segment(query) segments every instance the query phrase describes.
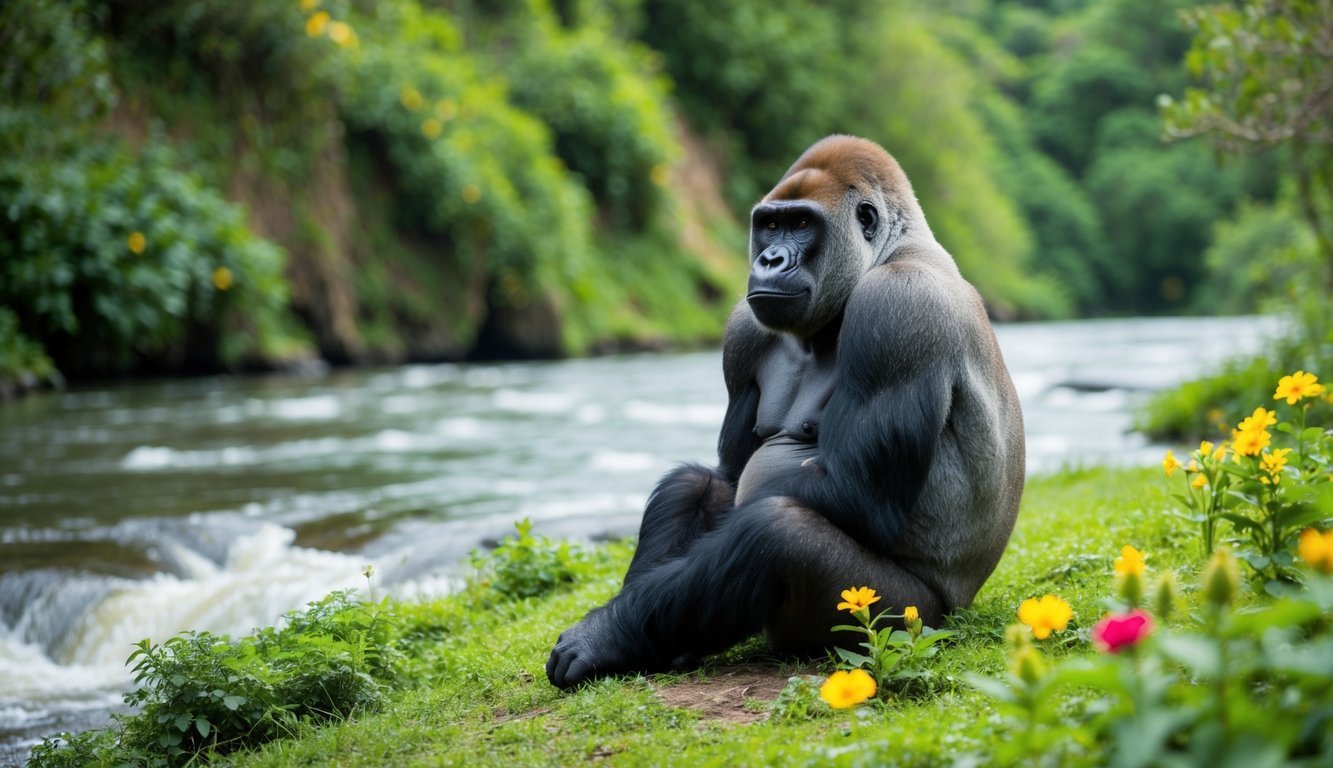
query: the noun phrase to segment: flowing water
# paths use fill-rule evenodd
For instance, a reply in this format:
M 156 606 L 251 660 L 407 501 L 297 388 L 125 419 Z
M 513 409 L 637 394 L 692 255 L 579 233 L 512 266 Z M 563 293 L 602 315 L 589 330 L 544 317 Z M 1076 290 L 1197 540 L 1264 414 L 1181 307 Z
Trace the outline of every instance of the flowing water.
M 19 764 L 37 736 L 102 723 L 132 680 L 124 664 L 132 644 L 147 636 L 159 641 L 187 628 L 238 634 L 262 626 L 334 589 L 365 586 L 363 566 L 374 565 L 376 587 L 406 598 L 445 593 L 459 581 L 468 552 L 504 535 L 518 518 L 531 518 L 543 534 L 585 538 L 634 534 L 642 505 L 656 478 L 680 460 L 711 461 L 726 403 L 717 351 L 534 363 L 443 365 L 337 372 L 319 378 L 236 377 L 82 387 L 0 404 L 0 764 Z M 1147 464 L 1160 460 L 1162 448 L 1129 431 L 1133 404 L 1141 394 L 1198 375 L 1229 355 L 1255 350 L 1278 329 L 1275 322 L 1261 318 L 1122 320 L 1000 326 L 996 331 L 1025 408 L 1030 473 L 1088 464 Z

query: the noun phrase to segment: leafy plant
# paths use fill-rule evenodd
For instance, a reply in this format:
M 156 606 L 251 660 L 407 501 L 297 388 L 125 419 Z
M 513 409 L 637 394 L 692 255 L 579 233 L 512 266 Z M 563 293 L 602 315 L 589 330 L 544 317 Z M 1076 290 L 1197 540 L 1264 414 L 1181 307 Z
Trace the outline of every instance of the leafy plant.
M 474 584 L 506 599 L 539 597 L 559 588 L 573 584 L 580 573 L 586 571 L 590 554 L 566 541 L 552 539 L 532 532 L 532 521 L 526 518 L 515 523 L 516 534 L 507 535 L 495 549 L 487 555 L 474 551 L 469 560 L 475 571 Z
M 190 764 L 205 756 L 249 747 L 293 734 L 301 722 L 346 718 L 354 712 L 379 706 L 389 688 L 410 683 L 406 656 L 400 644 L 400 624 L 390 604 L 353 601 L 351 591 L 339 591 L 309 605 L 307 611 L 290 613 L 281 629 L 267 628 L 252 636 L 234 639 L 205 632 L 187 632 L 158 644 L 143 639 L 129 658 L 138 687 L 124 698 L 138 713 L 117 717 L 115 726 L 49 738 L 33 749 L 29 766 L 39 767 L 136 765 L 169 767 Z
M 1333 438 L 1323 428 L 1307 424 L 1311 403 L 1321 401 L 1325 389 L 1314 374 L 1298 371 L 1279 380 L 1273 399 L 1286 401 L 1287 407 L 1298 404 L 1294 420 L 1278 422 L 1277 413 L 1259 406 L 1231 431 L 1231 440 L 1217 445 L 1204 440 L 1183 468 L 1187 489 L 1176 497 L 1187 507 L 1183 517 L 1200 525 L 1205 553 L 1211 555 L 1221 522 L 1229 523 L 1241 556 L 1269 591 L 1280 590 L 1281 582 L 1294 579 L 1294 544 L 1300 531 L 1329 517 L 1330 493 L 1318 479 L 1326 476 L 1333 463 Z M 1170 450 L 1162 463 L 1169 479 L 1181 465 Z M 1269 427 L 1285 436 L 1290 447 L 1278 448 Z
M 893 614 L 888 609 L 871 618 L 869 606 L 880 599 L 872 589 L 863 586 L 842 592 L 843 601 L 838 606 L 839 610 L 847 610 L 857 621 L 858 625 L 837 625 L 832 630 L 860 633 L 866 638 L 857 645 L 865 652 L 855 651 L 839 646 L 834 649 L 839 668 L 846 670 L 867 670 L 874 681 L 874 690 L 883 694 L 891 690 L 919 693 L 930 690 L 930 680 L 933 675 L 926 662 L 938 653 L 937 643 L 957 634 L 950 630 L 938 630 L 924 626 L 915 606 L 907 606 L 901 614 Z M 890 619 L 901 619 L 904 628 L 878 627 Z

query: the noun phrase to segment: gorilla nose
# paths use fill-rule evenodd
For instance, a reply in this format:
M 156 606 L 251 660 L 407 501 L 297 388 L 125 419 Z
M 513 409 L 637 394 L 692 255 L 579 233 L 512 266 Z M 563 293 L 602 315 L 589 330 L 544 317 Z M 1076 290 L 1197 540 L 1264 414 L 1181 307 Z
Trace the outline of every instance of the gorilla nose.
M 764 274 L 782 272 L 794 266 L 794 255 L 788 247 L 780 245 L 774 245 L 764 250 L 756 259 L 753 271 L 757 274 Z

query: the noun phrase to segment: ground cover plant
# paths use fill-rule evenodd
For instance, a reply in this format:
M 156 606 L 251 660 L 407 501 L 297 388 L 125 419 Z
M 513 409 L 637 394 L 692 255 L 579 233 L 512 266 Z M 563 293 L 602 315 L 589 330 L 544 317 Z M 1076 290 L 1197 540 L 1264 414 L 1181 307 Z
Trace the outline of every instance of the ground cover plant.
M 564 695 L 546 682 L 542 665 L 558 631 L 614 593 L 633 549 L 624 543 L 585 549 L 534 535 L 525 523 L 492 554 L 475 556 L 476 575 L 460 593 L 431 603 L 358 602 L 343 593 L 278 627 L 236 641 L 191 634 L 134 652 L 142 686 L 129 696 L 139 709 L 109 729 L 49 741 L 34 751 L 33 765 L 474 765 L 502 759 L 511 765 L 570 765 L 592 760 L 618 765 L 1328 765 L 1333 755 L 1333 511 L 1330 501 L 1331 432 L 1308 421 L 1310 405 L 1328 396 L 1313 374 L 1299 371 L 1278 381 L 1272 402 L 1250 412 L 1225 439 L 1165 458 L 1161 469 L 1076 469 L 1031 481 L 1010 548 L 972 607 L 952 613 L 945 628 L 924 627 L 912 606 L 893 606 L 860 584 L 828 598 L 850 615 L 844 631 L 860 634 L 859 645 L 823 660 L 774 659 L 759 638 L 710 660 L 696 673 L 601 680 Z M 721 690 L 745 716 L 730 717 L 716 705 Z

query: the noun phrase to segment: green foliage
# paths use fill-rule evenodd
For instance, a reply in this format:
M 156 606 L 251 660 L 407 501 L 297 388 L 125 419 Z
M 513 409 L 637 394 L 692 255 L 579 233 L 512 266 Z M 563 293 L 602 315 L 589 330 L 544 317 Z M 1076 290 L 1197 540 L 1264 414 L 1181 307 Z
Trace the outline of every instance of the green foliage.
M 1315 523 L 1325 522 L 1333 508 L 1333 491 L 1326 482 L 1333 460 L 1333 434 L 1310 422 L 1311 405 L 1322 402 L 1323 387 L 1312 374 L 1301 373 L 1279 379 L 1277 390 L 1285 401 L 1293 385 L 1305 388 L 1295 393 L 1297 404 L 1278 403 L 1277 412 L 1293 412 L 1287 420 L 1279 421 L 1275 412 L 1261 407 L 1239 422 L 1231 436 L 1233 441 L 1216 448 L 1208 441 L 1192 452 L 1185 472 L 1186 488 L 1176 497 L 1186 506 L 1182 518 L 1201 526 L 1205 554 L 1210 554 L 1225 522 L 1235 537 L 1230 540 L 1239 555 L 1254 571 L 1258 585 L 1269 592 L 1281 592 L 1285 583 L 1296 579 L 1294 551 L 1298 534 Z M 1165 466 L 1174 475 L 1174 453 L 1168 452 Z
M 661 76 L 652 74 L 654 55 L 639 46 L 618 45 L 599 28 L 589 27 L 568 31 L 541 29 L 521 39 L 516 53 L 505 58 L 505 71 L 510 81 L 515 105 L 539 118 L 554 134 L 556 153 L 582 179 L 615 228 L 641 231 L 661 206 L 668 167 L 678 154 L 666 100 L 667 85 Z
M 1308 587 L 1248 610 L 1236 610 L 1227 598 L 1206 586 L 1197 593 L 1204 604 L 1183 626 L 1155 629 L 1149 614 L 1146 633 L 1101 655 L 1063 660 L 1050 671 L 1032 647 L 1019 643 L 1012 653 L 1013 672 L 1000 679 L 972 674 L 970 681 L 998 704 L 1005 724 L 995 747 L 995 765 L 1111 764 L 1125 766 L 1322 764 L 1333 758 L 1333 742 L 1326 724 L 1333 709 L 1333 579 L 1308 573 Z M 1093 630 L 1094 639 L 1105 637 L 1104 623 Z
M 125 369 L 142 358 L 190 356 L 200 365 L 235 365 L 264 345 L 279 343 L 286 290 L 282 276 L 283 252 L 248 232 L 240 212 L 192 175 L 178 171 L 173 153 L 161 146 L 135 155 L 118 146 L 93 143 L 41 164 L 10 156 L 0 162 L 0 195 L 6 202 L 0 226 L 0 300 L 18 316 L 21 333 L 43 340 L 60 367 L 77 370 L 82 366 Z
M 523 305 L 539 297 L 545 286 L 576 285 L 586 268 L 590 238 L 587 196 L 552 155 L 550 133 L 541 123 L 507 103 L 503 81 L 479 75 L 475 62 L 459 50 L 459 33 L 444 15 L 426 14 L 412 3 L 392 3 L 375 7 L 376 16 L 357 24 L 363 43 L 347 67 L 342 112 L 353 137 L 382 153 L 394 169 L 401 204 L 396 215 L 402 229 L 447 237 L 459 261 L 486 264 L 491 277 L 491 299 L 501 304 Z
M 1202 281 L 1204 270 L 1200 256 L 1207 247 L 1210 231 L 1219 214 L 1239 202 L 1242 187 L 1235 168 L 1220 170 L 1212 165 L 1208 150 L 1202 146 L 1144 147 L 1138 144 L 1100 152 L 1087 172 L 1086 187 L 1100 208 L 1110 251 L 1114 254 L 1135 254 L 1133 261 L 1122 259 L 1109 287 L 1116 306 L 1138 312 L 1155 312 L 1186 307 L 1190 289 Z M 1182 258 L 1182 254 L 1196 254 L 1191 258 Z
M 1320 259 L 1315 238 L 1306 221 L 1300 217 L 1290 205 L 1251 203 L 1241 206 L 1234 219 L 1216 222 L 1209 247 L 1204 252 L 1205 278 L 1195 298 L 1197 310 L 1204 312 L 1232 314 L 1251 313 L 1266 309 L 1285 308 L 1296 302 L 1314 286 L 1322 284 L 1324 264 Z
M 0 79 L 0 120 L 17 105 L 41 105 L 52 115 L 64 120 L 95 118 L 114 102 L 115 94 L 107 67 L 107 55 L 104 43 L 92 35 L 87 14 L 88 2 L 51 3 L 40 0 L 13 0 L 0 9 Z M 38 143 L 45 137 L 41 131 L 29 135 L 22 131 L 5 131 L 0 134 L 6 142 L 21 142 L 20 146 Z
M 515 523 L 516 534 L 507 535 L 489 555 L 473 551 L 469 561 L 476 572 L 473 583 L 504 599 L 519 599 L 540 597 L 554 590 L 572 585 L 580 575 L 588 573 L 591 554 L 567 542 L 533 534 L 531 520 L 526 518 Z
M 742 172 L 732 175 L 728 192 L 734 206 L 747 208 L 773 183 L 802 150 L 848 118 L 839 111 L 850 94 L 850 57 L 843 56 L 846 3 L 821 4 L 803 0 L 744 0 L 720 4 L 706 0 L 643 0 L 644 26 L 638 33 L 645 43 L 663 55 L 663 65 L 674 81 L 682 109 L 693 124 L 733 145 L 728 154 Z
M 780 721 L 798 721 L 829 716 L 833 711 L 819 696 L 821 678 L 814 675 L 793 675 L 787 682 L 774 701 L 771 708 L 771 718 Z
M 338 719 L 381 705 L 389 688 L 409 682 L 407 658 L 400 646 L 400 624 L 391 605 L 356 602 L 346 590 L 310 604 L 308 611 L 289 614 L 285 628 L 266 628 L 255 635 L 235 640 L 205 632 L 188 632 L 158 644 L 144 639 L 130 657 L 138 687 L 124 698 L 138 713 L 119 717 L 116 726 L 48 739 L 33 750 L 29 765 L 39 768 L 99 765 L 181 766 L 215 754 L 250 748 L 270 740 L 293 735 L 301 723 Z
M 17 317 L 9 308 L 0 307 L 0 395 L 4 394 L 7 388 L 14 385 L 27 386 L 46 381 L 56 381 L 56 372 L 54 365 L 39 343 L 26 336 L 20 331 Z

